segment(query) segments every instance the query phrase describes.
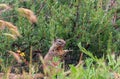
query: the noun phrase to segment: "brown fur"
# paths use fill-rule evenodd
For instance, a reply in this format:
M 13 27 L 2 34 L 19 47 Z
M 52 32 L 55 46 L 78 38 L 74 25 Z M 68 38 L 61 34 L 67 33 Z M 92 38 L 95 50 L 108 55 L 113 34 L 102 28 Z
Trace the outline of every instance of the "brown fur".
M 63 50 L 64 47 L 66 43 L 63 39 L 56 39 L 53 43 L 47 54 L 46 54 L 44 58 L 45 66 L 49 66 L 56 67 L 60 64 L 61 58 L 66 52 L 66 50 Z M 53 58 L 56 57 L 60 59 L 58 62 L 54 62 Z

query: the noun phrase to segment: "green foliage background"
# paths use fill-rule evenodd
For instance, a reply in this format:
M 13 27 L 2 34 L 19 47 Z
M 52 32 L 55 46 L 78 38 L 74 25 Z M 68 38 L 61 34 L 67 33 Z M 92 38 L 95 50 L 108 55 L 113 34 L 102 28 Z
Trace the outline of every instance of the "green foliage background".
M 117 6 L 107 10 L 107 7 L 109 0 L 30 0 L 26 1 L 22 0 L 0 0 L 0 3 L 5 3 L 10 5 L 14 9 L 13 10 L 5 12 L 0 15 L 0 19 L 11 22 L 18 27 L 22 37 L 17 40 L 15 40 L 9 39 L 5 36 L 1 34 L 4 33 L 4 31 L 1 31 L 0 35 L 1 35 L 0 40 L 0 57 L 4 59 L 6 66 L 10 63 L 10 57 L 8 57 L 8 55 L 7 51 L 10 50 L 16 51 L 19 47 L 22 51 L 26 52 L 26 55 L 29 56 L 30 45 L 31 46 L 33 47 L 33 51 L 38 51 L 42 52 L 42 55 L 45 55 L 49 49 L 50 45 L 51 47 L 51 42 L 56 38 L 61 38 L 65 39 L 67 43 L 65 48 L 68 49 L 73 49 L 73 52 L 68 54 L 68 59 L 66 59 L 67 63 L 72 63 L 76 64 L 79 57 L 80 52 L 84 52 L 79 49 L 78 45 L 81 41 L 82 46 L 89 51 L 94 55 L 98 57 L 102 57 L 102 56 L 107 54 L 108 53 L 112 53 L 114 52 L 118 54 L 120 53 L 120 22 L 119 16 L 120 14 L 119 10 L 120 8 L 119 4 L 120 0 L 117 0 Z M 37 17 L 38 21 L 37 24 L 31 24 L 26 18 L 19 16 L 19 14 L 16 9 L 20 7 L 27 8 L 33 11 Z M 116 12 L 117 18 L 114 24 L 112 22 L 112 18 Z

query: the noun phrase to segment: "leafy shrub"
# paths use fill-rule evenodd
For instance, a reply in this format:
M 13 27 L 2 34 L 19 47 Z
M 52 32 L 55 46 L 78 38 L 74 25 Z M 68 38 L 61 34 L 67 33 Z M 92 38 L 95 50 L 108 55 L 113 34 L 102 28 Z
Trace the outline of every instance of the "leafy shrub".
M 113 3 L 108 0 L 56 0 L 46 0 L 48 1 L 40 0 L 30 0 L 26 1 L 22 0 L 18 1 L 10 0 L 12 1 L 7 1 L 2 0 L 0 3 L 5 3 L 10 5 L 11 9 L 11 10 L 4 12 L 0 15 L 0 19 L 10 22 L 17 26 L 22 37 L 21 37 L 16 40 L 10 40 L 5 36 L 1 33 L 8 32 L 8 30 L 0 31 L 1 32 L 0 36 L 0 55 L 2 59 L 3 59 L 6 66 L 10 65 L 12 58 L 13 57 L 9 56 L 7 51 L 10 50 L 16 51 L 20 49 L 20 50 L 26 54 L 26 58 L 29 62 L 30 50 L 30 46 L 34 47 L 33 48 L 33 53 L 38 52 L 42 53 L 42 56 L 46 54 L 51 44 L 51 41 L 55 39 L 56 38 L 62 38 L 66 40 L 67 41 L 66 48 L 67 49 L 73 49 L 73 52 L 66 56 L 66 63 L 71 64 L 73 63 L 76 64 L 79 58 L 79 52 L 83 52 L 90 51 L 90 54 L 87 56 L 84 53 L 84 58 L 85 60 L 90 62 L 94 61 L 94 57 L 90 57 L 95 55 L 97 59 L 98 58 L 103 56 L 106 57 L 104 58 L 109 60 L 109 56 L 111 53 L 115 53 L 119 54 L 120 50 L 120 31 L 119 24 L 120 26 L 119 19 L 119 3 L 120 5 L 119 0 L 116 1 L 116 3 L 113 2 Z M 104 73 L 110 72 L 106 69 L 103 74 L 99 74 L 101 68 L 98 65 L 98 68 L 96 69 L 90 67 L 91 70 L 87 69 L 85 71 L 80 66 L 79 70 L 82 72 L 81 75 L 76 74 L 70 75 L 73 76 L 77 75 L 76 78 L 77 79 L 78 77 L 83 78 L 93 78 L 97 75 L 96 79 L 102 78 L 105 79 L 108 77 L 104 77 Z M 29 9 L 33 11 L 37 17 L 37 23 L 30 23 L 28 19 L 24 17 L 19 15 L 18 8 L 19 8 L 22 7 Z M 79 50 L 78 42 L 79 44 L 81 41 L 81 46 L 87 51 L 83 51 L 82 49 Z M 89 57 L 88 56 L 93 59 L 87 60 L 85 59 Z M 103 66 L 102 68 L 108 68 L 104 66 Z M 77 70 L 75 70 L 75 72 L 80 72 Z M 113 64 L 111 63 L 114 68 L 114 62 Z M 84 75 L 83 73 L 89 73 Z M 74 71 L 74 66 L 73 68 L 73 73 Z M 115 4 L 116 5 L 111 5 L 111 4 Z M 93 66 L 95 65 L 91 65 L 89 66 Z M 100 61 L 95 61 L 98 62 Z

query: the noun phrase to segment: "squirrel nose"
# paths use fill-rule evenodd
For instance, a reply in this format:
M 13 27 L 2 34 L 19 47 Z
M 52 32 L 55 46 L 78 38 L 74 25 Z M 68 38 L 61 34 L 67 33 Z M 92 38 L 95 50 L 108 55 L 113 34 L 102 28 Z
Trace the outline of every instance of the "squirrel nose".
M 66 42 L 63 43 L 66 45 Z
M 64 47 L 66 44 L 66 42 L 64 42 L 63 45 Z

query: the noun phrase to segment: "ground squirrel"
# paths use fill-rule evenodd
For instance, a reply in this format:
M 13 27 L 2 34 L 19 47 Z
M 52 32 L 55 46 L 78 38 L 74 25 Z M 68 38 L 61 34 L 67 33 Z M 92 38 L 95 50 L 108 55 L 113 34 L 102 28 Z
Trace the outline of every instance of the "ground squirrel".
M 64 54 L 65 55 L 68 51 L 69 53 L 69 50 L 65 50 L 63 49 L 66 43 L 63 39 L 57 39 L 53 41 L 52 45 L 49 50 L 47 54 L 46 54 L 44 58 L 45 66 L 49 66 L 56 67 L 60 64 L 61 58 L 61 56 L 62 58 Z M 56 63 L 53 59 L 54 59 L 54 57 L 56 57 L 60 59 L 60 61 L 59 59 Z

